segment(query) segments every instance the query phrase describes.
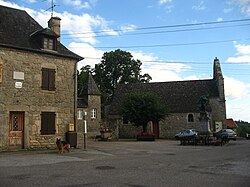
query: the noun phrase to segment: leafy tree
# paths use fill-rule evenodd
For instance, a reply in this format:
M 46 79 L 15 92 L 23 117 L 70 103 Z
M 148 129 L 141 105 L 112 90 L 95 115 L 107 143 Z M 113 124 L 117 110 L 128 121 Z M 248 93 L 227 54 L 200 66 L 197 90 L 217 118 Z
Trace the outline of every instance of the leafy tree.
M 127 83 L 144 82 L 148 82 L 152 79 L 149 74 L 147 74 L 141 75 L 141 66 L 142 64 L 140 60 L 135 60 L 131 54 L 131 53 L 117 49 L 118 50 L 107 52 L 105 52 L 102 58 L 101 63 L 95 65 L 94 72 L 94 78 L 96 82 L 102 93 L 106 93 L 108 99 L 110 99 L 113 95 L 115 89 L 119 83 Z
M 167 116 L 167 109 L 165 105 L 161 102 L 160 97 L 154 94 L 147 92 L 135 92 L 127 94 L 126 94 L 124 99 L 122 102 L 121 113 L 124 119 L 125 119 L 129 121 L 134 125 L 138 127 L 138 126 L 142 126 L 143 128 L 143 132 L 147 132 L 147 124 L 149 121 L 158 122 L 163 119 Z
M 77 71 L 77 89 L 78 87 L 77 91 L 78 95 L 80 94 L 81 90 L 82 90 L 85 83 L 88 77 L 88 73 L 91 71 L 91 67 L 88 65 L 84 66 L 79 70 L 81 71 Z
M 250 133 L 250 123 L 240 120 L 239 121 L 235 121 L 238 126 L 237 131 L 237 135 L 241 137 L 245 137 L 247 132 L 249 135 Z

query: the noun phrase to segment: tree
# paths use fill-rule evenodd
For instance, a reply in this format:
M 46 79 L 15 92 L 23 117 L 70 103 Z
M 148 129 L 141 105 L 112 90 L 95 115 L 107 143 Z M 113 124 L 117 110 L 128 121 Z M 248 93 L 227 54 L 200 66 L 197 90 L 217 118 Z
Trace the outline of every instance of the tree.
M 82 90 L 85 83 L 88 77 L 88 73 L 92 70 L 89 70 L 92 68 L 88 65 L 84 66 L 79 70 L 81 71 L 77 71 L 77 91 L 78 95 L 80 94 L 81 90 Z
M 134 125 L 138 127 L 138 126 L 142 126 L 143 128 L 143 132 L 147 132 L 147 124 L 149 121 L 158 122 L 163 119 L 167 116 L 167 109 L 166 107 L 161 100 L 159 96 L 152 93 L 146 92 L 134 92 L 132 93 L 126 94 L 125 97 L 122 102 L 121 111 L 123 118 L 129 121 Z
M 115 89 L 119 83 L 125 83 L 148 82 L 152 79 L 150 75 L 148 74 L 141 75 L 141 66 L 142 64 L 140 60 L 135 60 L 131 54 L 131 53 L 117 49 L 118 50 L 107 52 L 105 52 L 102 58 L 101 63 L 95 65 L 94 72 L 94 78 L 96 82 L 102 93 L 106 93 L 106 94 L 110 99 L 112 97 Z

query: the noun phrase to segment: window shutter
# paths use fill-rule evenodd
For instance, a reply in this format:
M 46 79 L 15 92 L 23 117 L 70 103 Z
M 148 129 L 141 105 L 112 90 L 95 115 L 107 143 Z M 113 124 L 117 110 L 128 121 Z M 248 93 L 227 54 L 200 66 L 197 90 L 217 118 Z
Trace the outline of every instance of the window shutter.
M 48 85 L 49 77 L 49 73 L 48 69 L 44 68 L 42 68 L 42 90 L 48 90 Z
M 55 70 L 53 69 L 49 69 L 48 73 L 49 71 L 49 79 L 48 86 L 48 90 L 53 91 L 55 91 Z
M 48 134 L 55 134 L 55 130 L 56 132 L 55 127 L 55 118 L 56 114 L 53 112 L 49 112 L 48 117 Z
M 51 134 L 55 134 L 55 118 L 56 114 L 53 112 L 42 112 L 41 123 L 41 133 L 42 135 Z

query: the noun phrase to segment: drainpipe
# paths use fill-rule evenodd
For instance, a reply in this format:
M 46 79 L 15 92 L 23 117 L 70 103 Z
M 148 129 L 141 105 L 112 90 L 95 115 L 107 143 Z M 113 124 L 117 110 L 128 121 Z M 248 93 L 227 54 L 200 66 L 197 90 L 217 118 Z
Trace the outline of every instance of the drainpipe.
M 76 126 L 77 120 L 76 116 L 77 110 L 77 66 L 78 60 L 76 63 L 75 61 L 74 70 L 74 76 L 73 74 L 74 82 L 74 132 L 76 132 Z

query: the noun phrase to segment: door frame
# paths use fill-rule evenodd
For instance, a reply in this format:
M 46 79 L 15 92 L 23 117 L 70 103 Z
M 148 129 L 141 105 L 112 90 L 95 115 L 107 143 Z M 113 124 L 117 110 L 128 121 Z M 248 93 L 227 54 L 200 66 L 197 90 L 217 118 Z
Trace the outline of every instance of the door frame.
M 159 122 L 155 121 L 152 122 L 153 126 L 153 133 L 155 134 L 155 138 L 157 138 L 158 140 L 160 132 L 159 131 Z
M 8 131 L 9 147 L 11 149 L 24 149 L 24 132 L 25 116 L 25 112 L 23 111 L 10 111 L 9 114 L 9 133 Z

